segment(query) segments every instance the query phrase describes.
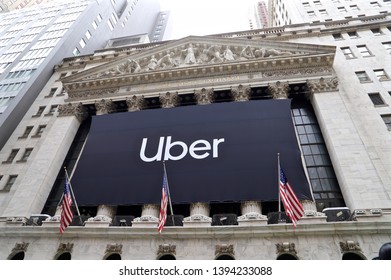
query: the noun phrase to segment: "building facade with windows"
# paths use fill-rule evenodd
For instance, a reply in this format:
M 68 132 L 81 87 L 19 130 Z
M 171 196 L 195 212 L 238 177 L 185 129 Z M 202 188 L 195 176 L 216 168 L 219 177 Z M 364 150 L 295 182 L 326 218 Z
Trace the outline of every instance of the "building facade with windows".
M 103 48 L 107 42 L 116 32 L 125 36 L 133 35 L 133 24 L 124 20 L 143 12 L 141 9 L 137 9 L 138 1 L 133 1 L 58 1 L 6 13 L 0 14 L 0 133 L 0 147 L 2 147 L 37 95 L 53 72 L 53 67 L 61 61 L 63 57 L 76 56 L 91 53 L 98 48 Z M 151 26 L 156 18 L 150 18 Z M 151 2 L 151 7 L 160 8 Z M 124 24 L 118 24 L 121 19 Z
M 333 22 L 309 23 L 201 37 L 188 37 L 173 41 L 99 50 L 90 55 L 66 58 L 58 66 L 0 153 L 0 230 L 1 234 L 0 259 L 304 259 L 371 259 L 377 256 L 380 246 L 391 239 L 391 164 L 390 105 L 391 99 L 390 54 L 391 17 L 388 13 Z M 283 211 L 279 211 L 277 196 L 273 183 L 268 183 L 268 174 L 259 174 L 277 161 L 255 157 L 255 166 L 262 166 L 259 170 L 245 160 L 242 165 L 223 169 L 216 164 L 221 160 L 225 164 L 239 159 L 249 146 L 253 155 L 266 155 L 268 150 L 290 152 L 280 137 L 266 138 L 278 121 L 271 116 L 289 102 L 289 120 L 283 123 L 294 128 L 294 142 L 300 151 L 294 159 L 301 162 L 311 197 L 298 195 L 306 211 L 295 229 Z M 79 210 L 73 208 L 74 220 L 61 236 L 59 230 L 61 208 L 60 201 L 65 183 L 64 166 L 69 174 Z M 164 156 L 173 197 L 173 210 L 162 233 L 157 232 L 163 171 L 160 161 Z M 138 155 L 145 160 L 140 166 L 152 166 L 146 171 L 130 160 L 134 138 L 144 143 Z M 262 140 L 252 141 L 255 129 L 249 129 L 254 123 L 247 113 L 254 117 L 261 113 L 263 121 L 255 123 L 264 133 Z M 295 173 L 289 165 L 284 169 L 294 189 L 299 190 Z M 191 180 L 179 181 L 175 178 L 183 175 L 194 180 L 205 179 L 194 192 Z M 230 182 L 218 183 L 227 178 L 241 181 L 234 189 L 224 192 Z M 203 130 L 216 123 L 212 131 L 218 139 L 211 139 Z M 122 153 L 115 149 L 124 143 L 130 149 Z M 245 144 L 236 145 L 229 139 L 234 136 Z M 231 123 L 236 125 L 231 134 L 225 134 Z M 268 105 L 260 110 L 248 109 L 259 105 Z M 157 135 L 161 136 L 159 141 L 147 142 Z M 244 190 L 251 190 L 242 197 L 236 196 Z M 170 130 L 170 125 L 181 125 L 179 129 Z M 231 149 L 234 153 L 230 159 L 225 157 Z M 259 189 L 248 189 L 255 182 Z

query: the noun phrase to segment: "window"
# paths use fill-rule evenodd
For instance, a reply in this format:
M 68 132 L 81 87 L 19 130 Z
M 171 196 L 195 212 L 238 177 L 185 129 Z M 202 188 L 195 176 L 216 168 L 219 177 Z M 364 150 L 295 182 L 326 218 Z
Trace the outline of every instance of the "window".
M 315 6 L 321 6 L 322 5 L 320 1 L 314 1 Z
M 359 11 L 360 10 L 358 6 L 356 5 L 352 5 L 350 6 L 351 10 L 355 11 Z
M 391 54 L 391 42 L 385 42 L 383 43 L 382 43 L 388 53 Z
M 322 15 L 328 15 L 327 11 L 324 9 L 320 10 L 319 9 L 319 13 Z
M 370 6 L 373 7 L 381 7 L 379 3 L 377 2 L 370 2 Z
M 385 103 L 380 94 L 378 93 L 372 93 L 368 94 L 368 95 L 372 102 L 375 106 L 385 105 Z
M 5 186 L 4 185 L 3 191 L 9 191 L 15 182 L 17 177 L 17 175 L 10 175 L 8 180 Z
M 34 136 L 35 137 L 41 137 L 41 136 L 43 132 L 46 127 L 46 125 L 39 125 L 39 126 Z
M 49 113 L 48 111 L 47 115 L 53 115 L 55 112 L 58 106 L 59 105 L 52 105 L 50 108 Z
M 51 88 L 51 89 L 48 95 L 44 97 L 53 97 L 57 89 L 58 88 Z
M 374 28 L 372 29 L 371 30 L 374 35 L 379 35 L 383 34 L 380 28 Z
M 79 41 L 79 43 L 82 49 L 83 48 L 86 46 L 86 43 L 83 38 Z
M 387 74 L 384 69 L 376 69 L 378 70 L 374 70 L 374 72 L 377 77 L 379 81 L 389 80 L 389 78 Z
M 342 33 L 335 33 L 331 35 L 333 36 L 335 40 L 343 40 L 343 38 L 341 34 Z
M 12 163 L 12 162 L 16 156 L 19 150 L 20 149 L 12 149 L 11 152 L 8 157 L 6 161 L 3 161 L 3 163 Z
M 40 106 L 38 110 L 34 116 L 33 114 L 33 117 L 37 117 L 41 116 L 44 110 L 45 110 L 45 106 Z
M 337 8 L 339 13 L 346 13 L 347 11 L 345 7 L 339 7 Z
M 369 77 L 365 71 L 357 71 L 359 72 L 355 72 L 358 78 L 361 83 L 368 82 L 370 82 L 371 81 Z
M 341 49 L 346 59 L 350 59 L 355 58 L 355 57 L 350 48 L 351 47 L 341 47 Z
M 89 30 L 87 30 L 85 34 L 85 35 L 88 41 L 92 36 Z
M 357 38 L 359 37 L 356 31 L 350 31 L 352 32 L 348 32 L 348 36 L 352 39 Z
M 103 18 L 102 17 L 100 14 L 97 16 L 98 21 L 101 22 Z
M 109 18 L 107 21 L 107 23 L 111 31 L 115 28 L 114 27 L 111 21 L 110 20 Z
M 361 45 L 357 46 L 357 48 L 362 56 L 365 57 L 367 57 L 372 56 L 372 55 L 368 48 L 364 45 Z
M 73 51 L 73 55 L 76 56 L 80 55 L 80 52 L 78 48 L 76 47 Z
M 31 132 L 33 128 L 33 126 L 27 126 L 23 134 L 18 138 L 27 138 L 28 136 Z
M 309 2 L 303 2 L 302 4 L 305 8 L 309 8 L 310 6 Z
M 390 129 L 391 131 L 391 115 L 383 115 L 381 116 L 389 131 Z
M 98 26 L 95 20 L 94 22 L 93 20 L 92 25 L 94 29 L 97 29 Z
M 19 161 L 19 162 L 23 162 L 27 161 L 28 157 L 31 155 L 33 148 L 26 148 L 24 153 L 20 160 Z
M 308 16 L 311 17 L 315 17 L 315 12 L 313 11 L 307 11 Z

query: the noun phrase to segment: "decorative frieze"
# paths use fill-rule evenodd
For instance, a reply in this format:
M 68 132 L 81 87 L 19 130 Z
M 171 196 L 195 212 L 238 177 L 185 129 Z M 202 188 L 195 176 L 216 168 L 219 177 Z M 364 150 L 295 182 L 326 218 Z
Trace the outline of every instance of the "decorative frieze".
M 69 104 L 65 104 L 59 105 L 58 110 L 58 115 L 59 117 L 70 116 L 76 116 L 77 119 L 81 122 L 88 116 L 87 112 L 82 103 L 67 103 Z
M 145 105 L 145 101 L 144 96 L 137 95 L 133 95 L 133 96 L 126 98 L 126 102 L 128 109 L 129 112 L 133 112 L 142 110 L 143 109 Z
M 214 97 L 213 89 L 207 89 L 203 88 L 200 90 L 198 90 L 194 92 L 194 95 L 197 101 L 197 104 L 200 105 L 205 105 L 213 103 Z
M 238 87 L 234 88 L 231 87 L 231 92 L 233 97 L 235 101 L 248 101 L 250 98 L 251 92 L 251 88 L 252 87 L 248 86 L 239 85 Z
M 318 80 L 307 80 L 307 85 L 309 89 L 312 94 L 314 93 L 329 92 L 338 91 L 338 81 L 337 77 L 325 78 L 324 79 L 323 77 Z
M 71 253 L 73 249 L 74 245 L 75 244 L 71 243 L 67 242 L 69 243 L 60 243 L 57 250 L 57 254 L 61 254 L 67 252 Z
M 268 84 L 268 88 L 272 95 L 274 99 L 287 99 L 288 97 L 289 86 L 289 82 L 283 82 L 277 81 L 276 83 L 272 84 Z
M 168 92 L 160 94 L 159 98 L 162 106 L 162 108 L 172 108 L 177 106 L 179 100 L 177 92 Z
M 78 101 L 91 99 L 95 99 L 106 98 L 111 97 L 118 93 L 118 88 L 112 88 L 110 89 L 97 90 L 77 91 L 68 91 L 68 96 L 70 101 Z M 100 85 L 97 83 L 92 83 L 88 85 L 90 89 Z
M 107 244 L 105 252 L 105 255 L 118 254 L 122 255 L 122 251 L 123 245 L 121 244 L 116 243 L 114 244 Z

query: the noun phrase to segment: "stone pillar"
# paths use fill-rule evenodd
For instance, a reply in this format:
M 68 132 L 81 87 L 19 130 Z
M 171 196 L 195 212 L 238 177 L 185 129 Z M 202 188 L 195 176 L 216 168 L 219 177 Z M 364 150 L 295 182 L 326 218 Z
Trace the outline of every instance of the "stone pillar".
M 159 220 L 159 213 L 160 207 L 159 205 L 151 204 L 145 204 L 144 206 L 143 204 L 141 216 L 137 218 L 132 221 L 132 227 L 157 227 L 157 224 Z
M 48 219 L 42 222 L 42 226 L 49 227 L 60 227 L 60 223 L 61 215 L 62 208 L 60 204 L 56 209 L 55 215 Z
M 261 202 L 257 201 L 245 201 L 241 203 L 241 208 L 242 216 L 239 216 L 237 220 L 238 220 L 239 225 L 243 225 L 247 226 L 252 225 L 266 225 L 267 223 L 267 218 L 264 214 L 263 216 L 262 213 Z
M 145 104 L 144 105 L 145 99 L 144 101 L 144 96 L 132 95 L 134 96 L 126 98 L 126 103 L 128 107 L 128 112 L 132 112 L 139 111 L 143 109 Z
M 190 227 L 188 226 L 196 227 L 200 227 L 211 226 L 212 219 L 213 218 L 209 217 L 210 207 L 208 203 L 194 203 L 190 205 L 190 216 L 185 218 L 184 217 L 183 226 L 186 227 Z
M 250 98 L 251 92 L 251 88 L 252 87 L 248 86 L 239 85 L 238 87 L 234 88 L 231 87 L 231 92 L 235 101 L 248 101 Z
M 111 223 L 113 218 L 114 218 L 116 211 L 116 206 L 103 205 L 99 205 L 97 211 L 97 215 L 94 217 L 89 218 L 85 223 L 86 228 L 91 226 L 94 227 L 100 226 L 98 227 L 108 227 Z
M 194 92 L 195 97 L 198 105 L 204 105 L 211 104 L 213 101 L 214 100 L 213 89 L 209 89 L 201 88 L 203 89 Z
M 298 221 L 298 224 L 306 224 L 313 223 L 326 222 L 327 217 L 324 213 L 318 212 L 317 211 L 315 202 L 310 200 L 302 200 L 301 202 L 303 206 L 304 210 L 304 214 L 302 218 Z
M 273 97 L 273 99 L 287 99 L 288 97 L 289 83 L 287 82 L 282 83 L 284 82 L 277 81 L 276 83 L 272 84 L 268 84 L 268 88 L 271 93 Z
M 162 108 L 172 108 L 177 106 L 179 98 L 178 99 L 178 94 L 177 92 L 173 93 L 171 92 L 167 92 L 164 94 L 160 94 L 159 98 L 161 103 Z

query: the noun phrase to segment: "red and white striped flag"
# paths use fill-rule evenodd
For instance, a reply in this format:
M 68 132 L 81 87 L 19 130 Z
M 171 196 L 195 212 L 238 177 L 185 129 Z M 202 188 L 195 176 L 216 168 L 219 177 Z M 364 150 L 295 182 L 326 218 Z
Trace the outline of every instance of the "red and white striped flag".
M 66 176 L 65 180 L 64 195 L 63 193 L 62 207 L 60 223 L 60 233 L 62 234 L 67 227 L 71 224 L 73 218 L 73 214 L 71 210 L 72 201 L 69 184 L 67 176 Z
M 279 182 L 280 189 L 279 187 L 280 196 L 284 206 L 286 214 L 289 216 L 292 221 L 294 227 L 296 227 L 296 224 L 298 220 L 302 217 L 304 213 L 304 209 L 302 205 L 296 196 L 287 179 L 281 167 L 280 168 L 280 184 Z
M 159 217 L 158 230 L 159 234 L 161 233 L 163 229 L 167 219 L 167 208 L 169 197 L 168 188 L 168 184 L 166 174 L 164 171 L 162 190 L 162 194 L 160 210 Z

